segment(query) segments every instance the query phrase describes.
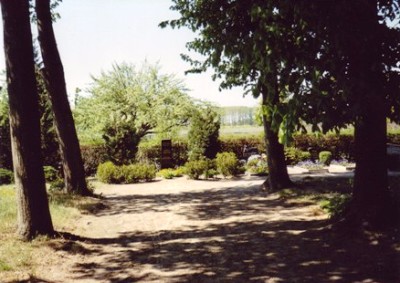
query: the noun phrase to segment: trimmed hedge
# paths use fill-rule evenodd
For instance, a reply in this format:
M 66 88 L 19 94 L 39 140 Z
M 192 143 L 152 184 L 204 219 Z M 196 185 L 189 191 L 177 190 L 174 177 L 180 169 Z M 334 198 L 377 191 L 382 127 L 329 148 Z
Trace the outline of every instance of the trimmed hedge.
M 118 166 L 109 161 L 99 165 L 97 171 L 97 176 L 100 181 L 104 183 L 111 184 L 129 184 L 136 183 L 142 181 L 150 181 L 156 178 L 156 166 L 151 164 L 134 164 Z
M 294 136 L 294 140 L 290 146 L 285 149 L 288 164 L 296 163 L 302 160 L 307 159 L 318 160 L 320 151 L 330 151 L 332 154 L 332 159 L 338 160 L 344 158 L 350 161 L 354 161 L 354 139 L 352 135 L 336 135 L 330 134 L 317 136 L 314 134 L 298 134 Z M 221 148 L 221 152 L 233 152 L 239 160 L 243 158 L 243 150 L 245 145 L 257 148 L 260 153 L 265 153 L 265 143 L 262 136 L 250 136 L 248 137 L 222 137 L 220 140 Z M 106 161 L 106 150 L 104 146 L 85 146 L 81 147 L 86 175 L 95 175 L 98 165 Z M 137 157 L 139 161 L 159 162 L 161 155 L 161 144 L 154 145 L 148 144 L 141 144 L 139 148 Z M 187 162 L 187 153 L 188 148 L 186 140 L 180 139 L 172 142 L 173 167 L 182 166 Z M 400 144 L 400 134 L 388 134 L 388 143 Z
M 105 162 L 107 159 L 107 151 L 105 146 L 99 145 L 95 145 L 93 146 L 81 146 L 81 153 L 84 165 L 85 175 L 88 176 L 94 176 L 96 173 L 97 169 L 100 164 Z

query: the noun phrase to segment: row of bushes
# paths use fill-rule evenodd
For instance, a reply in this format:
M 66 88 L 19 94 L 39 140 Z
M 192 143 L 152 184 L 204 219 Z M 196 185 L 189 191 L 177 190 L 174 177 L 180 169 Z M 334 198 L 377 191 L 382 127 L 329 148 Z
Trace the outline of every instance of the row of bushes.
M 223 152 L 217 154 L 215 159 L 211 160 L 211 159 L 204 158 L 197 160 L 190 161 L 185 164 L 185 173 L 192 179 L 199 179 L 201 175 L 206 179 L 216 177 L 214 176 L 220 174 L 225 177 L 232 176 L 236 176 L 244 173 L 245 169 L 240 163 L 235 153 L 231 152 Z
M 324 151 L 330 151 L 332 154 L 332 159 L 341 159 L 354 160 L 354 143 L 352 135 L 324 135 L 318 136 L 311 134 L 299 134 L 294 136 L 294 140 L 291 146 L 286 148 L 286 159 L 288 164 L 294 164 L 308 159 L 319 160 L 319 152 Z M 265 143 L 262 136 L 251 136 L 246 138 L 241 137 L 220 138 L 220 147 L 222 152 L 234 152 L 238 159 L 243 159 L 243 150 L 244 146 L 257 148 L 261 152 L 265 152 Z M 91 176 L 95 175 L 98 165 L 107 161 L 107 151 L 105 146 L 82 146 L 81 150 L 84 163 L 85 172 L 87 176 Z M 181 139 L 173 141 L 172 150 L 172 159 L 175 167 L 182 166 L 187 162 L 188 156 L 188 146 L 185 140 Z M 158 162 L 161 155 L 161 145 L 144 143 L 139 146 L 137 157 L 139 161 L 149 160 L 153 162 Z M 388 134 L 388 142 L 393 143 L 400 144 L 400 135 Z M 0 168 L 2 163 L 0 159 Z
M 158 172 L 158 175 L 166 179 L 170 179 L 184 175 L 188 175 L 189 178 L 198 180 L 202 176 L 206 179 L 215 177 L 215 175 L 220 174 L 225 177 L 238 175 L 245 172 L 245 168 L 240 163 L 235 154 L 231 152 L 225 152 L 221 153 L 218 153 L 215 159 L 202 158 L 198 160 L 189 161 L 185 163 L 185 166 L 174 169 L 163 169 Z M 135 164 L 118 166 L 109 161 L 99 165 L 97 171 L 97 176 L 100 182 L 111 184 L 125 184 L 136 183 L 140 181 L 152 181 L 156 176 L 156 172 L 157 170 L 155 165 L 146 163 L 139 163 Z
M 151 164 L 134 164 L 118 166 L 109 161 L 99 165 L 97 171 L 97 176 L 100 181 L 104 183 L 113 184 L 127 184 L 136 183 L 142 181 L 150 181 L 155 179 L 157 170 L 155 165 Z
M 318 160 L 320 151 L 331 151 L 333 159 L 338 159 L 345 158 L 352 161 L 354 158 L 353 137 L 349 135 L 331 135 L 319 136 L 302 134 L 294 136 L 294 140 L 291 147 L 287 147 L 285 151 L 286 160 L 289 165 L 297 164 L 299 162 L 309 159 Z M 224 138 L 220 139 L 220 144 L 221 152 L 233 152 L 239 160 L 244 158 L 243 153 L 244 146 L 257 148 L 260 153 L 265 152 L 265 142 L 262 136 L 251 136 L 247 138 L 241 137 L 238 138 L 234 137 Z M 81 149 L 84 162 L 85 171 L 88 176 L 96 174 L 97 166 L 107 160 L 107 152 L 105 146 L 83 146 Z M 158 162 L 161 155 L 161 144 L 152 144 L 144 143 L 139 146 L 137 157 L 139 161 L 147 161 Z M 173 141 L 172 148 L 172 158 L 174 167 L 184 166 L 188 159 L 188 148 L 186 140 L 181 140 Z

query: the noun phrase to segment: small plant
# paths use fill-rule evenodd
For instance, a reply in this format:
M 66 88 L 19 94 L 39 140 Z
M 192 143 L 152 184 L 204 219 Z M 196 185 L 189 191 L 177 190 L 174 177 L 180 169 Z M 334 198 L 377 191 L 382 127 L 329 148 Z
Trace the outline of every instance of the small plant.
M 12 171 L 6 169 L 0 168 L 0 185 L 4 185 L 13 183 L 14 181 L 14 176 Z
M 331 163 L 332 159 L 332 153 L 329 151 L 321 151 L 319 154 L 319 162 L 327 166 Z
M 231 176 L 235 176 L 241 173 L 242 172 L 239 161 L 236 156 L 233 152 L 224 152 L 222 153 L 218 153 L 216 158 L 215 160 L 217 169 L 224 177 Z
M 335 194 L 330 198 L 321 202 L 321 208 L 327 211 L 329 214 L 331 218 L 335 218 L 341 215 L 344 210 L 349 202 L 351 198 L 351 194 Z
M 59 179 L 58 172 L 54 167 L 50 166 L 44 166 L 43 168 L 46 182 L 48 182 L 50 183 L 58 179 Z

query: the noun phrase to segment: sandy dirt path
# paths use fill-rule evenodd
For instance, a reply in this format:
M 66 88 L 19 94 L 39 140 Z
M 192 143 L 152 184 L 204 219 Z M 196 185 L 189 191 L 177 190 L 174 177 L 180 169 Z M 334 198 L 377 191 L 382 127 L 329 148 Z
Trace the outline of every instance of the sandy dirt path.
M 399 267 L 390 252 L 382 252 L 383 246 L 359 239 L 356 243 L 325 230 L 327 215 L 314 203 L 288 203 L 280 199 L 277 194 L 267 195 L 259 189 L 264 178 L 247 177 L 237 180 L 195 181 L 182 178 L 130 185 L 107 186 L 96 191 L 104 196 L 103 202 L 106 207 L 95 214 L 83 216 L 76 224 L 76 229 L 70 232 L 77 237 L 54 249 L 64 260 L 61 266 L 48 265 L 47 274 L 40 276 L 49 282 L 399 282 L 395 269 Z M 367 249 L 372 257 L 365 257 Z

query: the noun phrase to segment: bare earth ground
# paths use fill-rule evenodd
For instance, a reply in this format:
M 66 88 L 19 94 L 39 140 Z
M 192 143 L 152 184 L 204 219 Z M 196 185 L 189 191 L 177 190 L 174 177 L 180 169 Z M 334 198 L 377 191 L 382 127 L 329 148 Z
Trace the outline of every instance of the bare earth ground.
M 400 282 L 400 264 L 398 239 L 362 233 L 351 235 L 340 234 L 327 227 L 327 216 L 315 203 L 308 201 L 290 202 L 280 199 L 278 194 L 267 195 L 259 189 L 265 178 L 247 177 L 235 180 L 195 181 L 182 178 L 130 185 L 105 186 L 96 191 L 104 196 L 103 203 L 106 207 L 94 214 L 86 215 L 77 222 L 75 228 L 66 232 L 73 234 L 69 239 L 51 241 L 52 261 L 47 262 L 37 269 L 34 276 L 28 282 L 394 282 Z

